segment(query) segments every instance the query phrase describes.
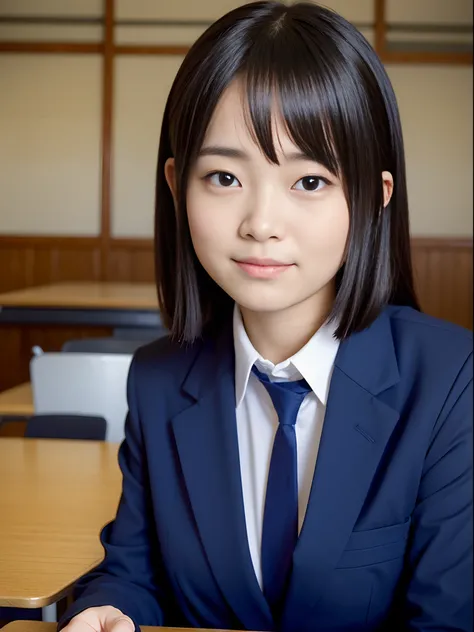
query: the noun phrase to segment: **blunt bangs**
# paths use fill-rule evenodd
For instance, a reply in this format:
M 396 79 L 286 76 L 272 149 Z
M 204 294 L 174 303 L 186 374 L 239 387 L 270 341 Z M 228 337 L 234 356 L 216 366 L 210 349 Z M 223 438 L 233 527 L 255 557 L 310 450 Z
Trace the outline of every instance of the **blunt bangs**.
M 276 115 L 280 116 L 293 143 L 310 159 L 319 162 L 342 181 L 350 213 L 350 226 L 345 262 L 336 278 L 336 300 L 330 317 L 338 322 L 337 337 L 343 338 L 368 326 L 388 302 L 418 306 L 413 287 L 408 228 L 408 211 L 403 143 L 396 101 L 390 82 L 377 55 L 357 29 L 336 13 L 312 3 L 299 3 L 289 6 L 276 2 L 254 2 L 235 9 L 210 26 L 191 48 L 177 74 L 164 113 L 157 168 L 155 228 L 156 278 L 163 319 L 176 340 L 191 341 L 201 335 L 205 327 L 212 327 L 229 317 L 233 302 L 203 269 L 194 252 L 186 214 L 186 194 L 189 171 L 198 155 L 214 110 L 227 87 L 236 80 L 242 82 L 244 98 L 243 107 L 250 134 L 268 160 L 278 165 L 277 144 L 273 122 Z M 178 197 L 176 210 L 164 176 L 164 163 L 172 155 L 175 159 Z M 383 210 L 382 173 L 385 169 L 393 175 L 394 187 L 391 203 Z

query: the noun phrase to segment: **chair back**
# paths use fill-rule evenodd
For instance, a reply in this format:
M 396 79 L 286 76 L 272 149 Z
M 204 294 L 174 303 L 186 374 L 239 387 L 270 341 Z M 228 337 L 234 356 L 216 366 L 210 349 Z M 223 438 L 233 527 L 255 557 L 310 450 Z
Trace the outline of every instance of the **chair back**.
M 107 421 L 106 441 L 121 442 L 124 437 L 124 425 L 127 412 L 127 403 L 126 392 L 128 372 L 132 358 L 132 354 L 72 353 L 49 352 L 33 357 L 30 362 L 30 370 L 35 414 L 89 415 L 102 417 Z
M 133 339 L 145 340 L 149 342 L 165 336 L 169 335 L 169 330 L 165 328 L 163 324 L 161 324 L 156 327 L 143 327 L 139 328 L 135 327 L 120 327 L 114 328 L 113 333 L 112 331 L 113 336 L 125 340 Z
M 134 354 L 139 347 L 148 343 L 149 341 L 145 339 L 123 339 L 112 337 L 107 337 L 103 338 L 93 338 L 75 339 L 69 340 L 62 345 L 62 352 L 99 353 L 126 354 Z

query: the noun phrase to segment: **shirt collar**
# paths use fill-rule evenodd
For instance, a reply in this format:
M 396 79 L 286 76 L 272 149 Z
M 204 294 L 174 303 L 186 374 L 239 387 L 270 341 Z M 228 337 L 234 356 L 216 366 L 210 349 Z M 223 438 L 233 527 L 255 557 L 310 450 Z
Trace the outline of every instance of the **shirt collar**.
M 262 358 L 253 346 L 246 332 L 239 308 L 235 304 L 233 319 L 233 328 L 235 355 L 235 384 L 236 406 L 241 404 L 245 394 L 252 367 L 255 363 L 258 369 L 266 374 L 275 381 L 282 380 L 292 381 L 304 378 L 323 405 L 326 405 L 330 382 L 335 359 L 340 342 L 333 335 L 337 326 L 335 323 L 325 323 L 313 336 L 306 345 L 290 358 L 276 365 L 269 361 Z

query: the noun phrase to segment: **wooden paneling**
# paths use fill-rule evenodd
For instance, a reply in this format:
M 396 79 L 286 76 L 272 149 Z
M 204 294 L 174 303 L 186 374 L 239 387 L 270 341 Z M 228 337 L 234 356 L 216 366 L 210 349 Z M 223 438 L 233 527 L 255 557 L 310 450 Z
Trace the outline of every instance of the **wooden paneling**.
M 154 271 L 154 267 L 153 244 L 151 240 L 116 239 L 111 242 L 109 254 L 107 274 L 107 281 L 136 282 L 154 282 L 155 278 Z
M 105 276 L 101 276 L 101 243 L 99 238 L 81 238 L 0 237 L 0 293 L 30 286 L 63 281 L 81 281 L 154 282 L 153 242 L 146 239 L 116 239 L 109 242 L 107 262 Z M 424 311 L 472 329 L 473 308 L 472 273 L 472 238 L 412 238 L 413 259 L 418 292 Z
M 413 261 L 417 291 L 423 310 L 430 314 L 456 323 L 470 329 L 473 329 L 473 266 L 472 239 L 414 239 L 412 243 Z
M 100 264 L 101 258 L 99 238 L 12 237 L 0 236 L 0 292 L 5 292 L 21 288 L 64 281 L 100 281 Z
M 63 344 L 68 340 L 95 337 L 104 337 L 112 335 L 112 329 L 101 327 L 82 327 L 46 325 L 42 326 L 30 326 L 0 325 L 0 392 L 7 389 L 30 380 L 29 371 L 29 363 L 32 356 L 32 346 L 39 346 L 45 351 L 60 351 Z M 8 358 L 7 362 L 2 360 Z
M 109 241 L 105 277 L 101 277 L 101 239 L 0 237 L 0 291 L 4 292 L 30 286 L 63 281 L 83 281 L 154 282 L 153 244 L 151 240 L 118 239 Z M 412 242 L 413 260 L 417 289 L 423 310 L 432 315 L 473 329 L 473 280 L 472 239 L 414 238 Z M 0 391 L 28 380 L 28 368 L 32 346 L 37 345 L 48 351 L 59 350 L 67 339 L 110 335 L 112 330 L 103 328 L 60 327 L 55 326 L 31 327 L 1 326 L 0 331 L 0 358 L 8 358 L 8 362 L 0 362 Z

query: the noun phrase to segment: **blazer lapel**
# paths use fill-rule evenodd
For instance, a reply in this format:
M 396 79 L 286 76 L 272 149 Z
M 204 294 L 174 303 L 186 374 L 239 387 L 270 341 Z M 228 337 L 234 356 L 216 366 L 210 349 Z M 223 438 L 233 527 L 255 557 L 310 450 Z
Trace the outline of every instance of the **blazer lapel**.
M 183 386 L 184 390 L 195 399 L 195 404 L 178 415 L 171 421 L 186 486 L 199 533 L 214 576 L 225 598 L 239 620 L 247 629 L 273 630 L 272 617 L 255 575 L 248 546 L 241 482 L 235 410 L 234 354 L 231 328 L 226 329 L 217 341 L 205 343 Z
M 293 558 L 293 570 L 286 601 L 282 628 L 289 630 L 305 629 L 310 609 L 314 608 L 323 593 L 328 575 L 337 564 L 360 513 L 388 441 L 399 418 L 398 412 L 386 405 L 376 396 L 399 381 L 399 377 L 388 316 L 384 312 L 370 328 L 352 336 L 340 346 L 332 378 L 318 457 L 305 519 Z

